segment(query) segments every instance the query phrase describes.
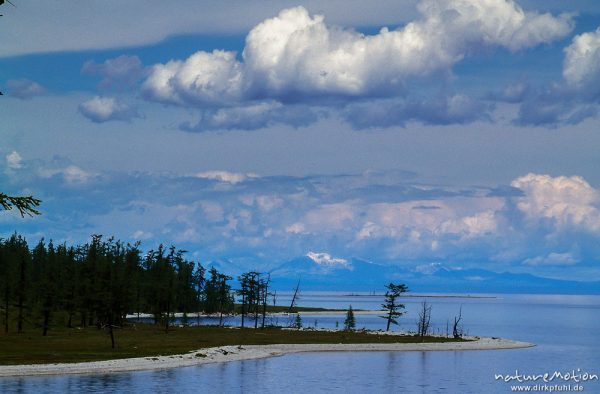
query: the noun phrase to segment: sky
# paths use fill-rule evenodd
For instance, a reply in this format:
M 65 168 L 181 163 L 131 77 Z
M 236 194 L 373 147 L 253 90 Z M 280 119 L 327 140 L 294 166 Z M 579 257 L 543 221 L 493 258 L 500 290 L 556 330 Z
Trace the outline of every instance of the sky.
M 295 257 L 320 254 L 330 264 L 354 258 L 415 270 L 434 264 L 456 269 L 479 268 L 497 272 L 519 272 L 571 280 L 600 280 L 600 3 L 587 1 L 438 0 L 400 1 L 206 1 L 110 0 L 85 2 L 17 0 L 1 6 L 0 29 L 0 190 L 13 195 L 32 194 L 43 200 L 40 217 L 26 218 L 6 211 L 0 215 L 0 237 L 18 231 L 33 243 L 42 237 L 59 242 L 85 242 L 91 234 L 113 235 L 128 242 L 140 241 L 146 250 L 163 243 L 179 246 L 201 261 L 223 260 L 240 269 L 268 270 Z

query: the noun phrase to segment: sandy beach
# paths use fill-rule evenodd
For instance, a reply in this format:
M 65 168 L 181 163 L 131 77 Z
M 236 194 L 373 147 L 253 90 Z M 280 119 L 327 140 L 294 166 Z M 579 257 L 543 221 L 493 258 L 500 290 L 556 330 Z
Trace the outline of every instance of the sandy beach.
M 68 374 L 100 374 L 135 371 L 168 369 L 173 368 L 195 366 L 212 363 L 227 362 L 279 356 L 289 353 L 308 352 L 367 351 L 453 351 L 476 350 L 511 349 L 531 347 L 536 345 L 528 343 L 499 338 L 477 337 L 472 341 L 462 342 L 430 343 L 350 344 L 290 344 L 227 346 L 201 349 L 184 354 L 177 355 L 133 358 L 80 363 L 46 364 L 0 366 L 0 377 L 32 376 Z

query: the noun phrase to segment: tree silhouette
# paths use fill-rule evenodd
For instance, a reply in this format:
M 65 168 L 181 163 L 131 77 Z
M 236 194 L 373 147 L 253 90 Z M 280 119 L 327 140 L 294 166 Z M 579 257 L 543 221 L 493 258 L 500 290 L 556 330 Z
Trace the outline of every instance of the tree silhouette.
M 344 330 L 351 331 L 349 330 L 354 330 L 356 327 L 356 323 L 353 310 L 351 305 L 350 305 L 348 310 L 347 311 L 346 317 L 344 321 Z
M 22 217 L 26 215 L 30 216 L 39 215 L 40 213 L 36 208 L 41 204 L 41 200 L 37 199 L 32 196 L 9 196 L 4 193 L 0 192 L 0 205 L 4 210 L 8 210 L 17 209 Z
M 385 299 L 382 308 L 387 311 L 386 316 L 380 316 L 388 321 L 387 322 L 386 331 L 389 331 L 391 323 L 392 324 L 398 325 L 396 318 L 401 316 L 404 314 L 405 304 L 400 304 L 396 301 L 401 295 L 403 293 L 407 292 L 408 290 L 407 286 L 403 284 L 396 285 L 391 283 L 385 286 L 387 290 L 385 294 Z

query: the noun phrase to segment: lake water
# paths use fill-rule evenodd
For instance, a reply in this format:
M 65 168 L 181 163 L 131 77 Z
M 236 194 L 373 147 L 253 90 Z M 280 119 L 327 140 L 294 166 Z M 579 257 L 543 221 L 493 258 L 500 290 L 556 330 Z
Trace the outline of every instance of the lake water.
M 427 352 L 343 352 L 291 354 L 279 357 L 160 371 L 78 376 L 33 377 L 0 379 L 0 393 L 13 393 L 115 392 L 120 393 L 196 393 L 303 393 L 326 392 L 357 393 L 508 393 L 515 384 L 496 380 L 494 374 L 515 375 L 516 370 L 524 376 L 558 372 L 594 373 L 600 376 L 600 296 L 499 295 L 494 298 L 426 298 L 432 307 L 432 322 L 436 331 L 445 334 L 447 321 L 453 319 L 461 307 L 465 329 L 470 335 L 498 336 L 535 343 L 537 347 L 517 350 Z M 300 305 L 345 308 L 350 304 L 355 309 L 378 309 L 381 297 L 325 293 L 303 294 Z M 588 393 L 600 393 L 600 382 L 596 380 L 577 383 L 573 380 L 556 380 L 546 383 L 539 381 L 527 385 L 546 385 L 540 392 L 573 390 L 579 385 Z M 304 326 L 330 327 L 343 324 L 344 316 L 333 314 L 302 314 Z M 407 313 L 400 321 L 402 329 L 414 331 L 419 307 L 423 298 L 406 299 Z M 356 314 L 357 327 L 384 328 L 385 321 L 375 315 Z M 286 297 L 281 297 L 279 303 L 286 304 Z

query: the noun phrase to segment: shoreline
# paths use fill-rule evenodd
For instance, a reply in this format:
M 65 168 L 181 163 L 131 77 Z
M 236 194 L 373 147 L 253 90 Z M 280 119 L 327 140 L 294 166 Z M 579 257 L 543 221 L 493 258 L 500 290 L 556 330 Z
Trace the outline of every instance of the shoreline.
M 286 312 L 269 312 L 265 315 L 268 317 L 275 317 L 295 315 L 297 314 L 302 315 L 345 315 L 348 310 L 320 310 L 316 311 L 308 311 Z M 354 315 L 373 315 L 384 314 L 387 312 L 383 310 L 377 310 L 353 309 Z M 198 318 L 219 318 L 219 314 L 189 313 L 187 319 L 191 322 Z M 133 323 L 138 321 L 138 314 L 127 314 L 125 318 Z M 139 319 L 152 319 L 154 315 L 146 313 L 139 313 Z M 224 314 L 223 317 L 228 318 L 241 316 L 241 314 Z M 173 317 L 178 318 L 183 318 L 183 313 L 178 312 L 173 314 Z M 246 318 L 253 320 L 254 319 L 250 316 Z
M 455 351 L 516 349 L 536 346 L 530 343 L 492 337 L 465 337 L 474 340 L 461 342 L 423 343 L 338 344 L 290 344 L 250 345 L 238 346 L 234 345 L 200 349 L 183 354 L 166 356 L 143 357 L 76 363 L 13 365 L 0 366 L 0 378 L 59 375 L 86 374 L 100 374 L 141 371 L 160 370 L 184 367 L 198 366 L 207 364 L 247 360 L 280 356 L 291 353 L 310 352 L 348 352 L 413 351 Z

